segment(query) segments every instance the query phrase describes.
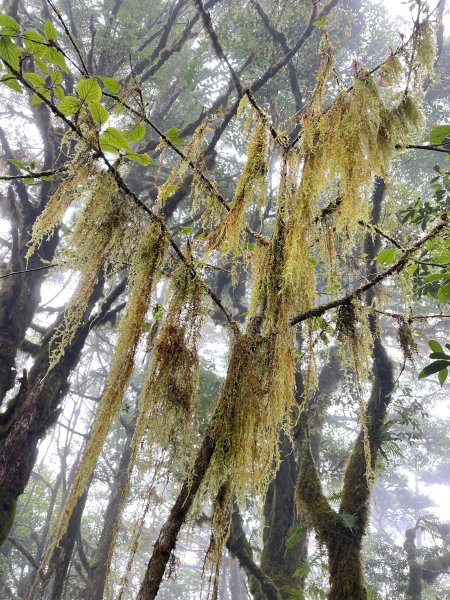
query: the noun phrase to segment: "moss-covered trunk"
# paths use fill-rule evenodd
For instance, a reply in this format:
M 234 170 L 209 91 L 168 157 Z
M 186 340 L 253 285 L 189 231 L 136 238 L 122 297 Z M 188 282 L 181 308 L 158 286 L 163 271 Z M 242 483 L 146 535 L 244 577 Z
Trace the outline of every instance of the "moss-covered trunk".
M 45 582 L 42 588 L 39 596 L 33 596 L 42 600 L 61 600 L 69 567 L 80 526 L 82 516 L 86 502 L 88 491 L 88 487 L 78 500 L 75 508 L 71 516 L 68 527 L 63 537 L 53 551 L 45 578 Z
M 330 586 L 328 594 L 329 600 L 367 600 L 367 591 L 364 579 L 363 565 L 361 559 L 361 553 L 362 537 L 353 535 L 349 529 L 348 531 L 341 531 L 339 535 L 329 540 L 327 545 L 329 560 Z
M 303 536 L 298 536 L 298 540 L 288 547 L 287 542 L 292 526 L 297 524 L 300 528 L 302 524 L 297 515 L 295 504 L 295 486 L 297 475 L 297 467 L 294 450 L 290 441 L 286 435 L 282 433 L 280 440 L 281 454 L 282 458 L 279 469 L 274 479 L 269 486 L 264 505 L 263 549 L 261 557 L 261 568 L 265 574 L 269 576 L 279 590 L 283 600 L 288 600 L 292 595 L 293 591 L 301 588 L 301 580 L 293 576 L 299 566 L 307 557 L 307 543 L 306 528 Z M 260 598 L 255 594 L 256 599 Z
M 59 363 L 49 372 L 49 344 L 63 317 L 61 317 L 45 338 L 28 378 L 24 372 L 21 388 L 2 416 L 3 420 L 0 426 L 0 545 L 4 543 L 12 526 L 18 498 L 23 492 L 30 476 L 36 457 L 38 443 L 58 417 L 58 407 L 68 388 L 68 379 L 71 372 L 78 362 L 87 337 L 92 326 L 92 321 L 84 323 L 79 329 Z M 101 296 L 103 285 L 99 283 L 92 294 L 87 311 L 86 318 Z M 110 308 L 110 302 L 106 301 L 102 306 L 102 315 Z

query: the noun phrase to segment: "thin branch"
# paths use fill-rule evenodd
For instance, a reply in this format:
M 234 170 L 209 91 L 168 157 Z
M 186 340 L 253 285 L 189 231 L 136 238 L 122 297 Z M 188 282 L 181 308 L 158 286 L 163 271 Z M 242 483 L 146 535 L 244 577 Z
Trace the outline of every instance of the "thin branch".
M 439 145 L 417 145 L 409 144 L 411 145 L 406 145 L 404 146 L 400 145 L 396 145 L 395 148 L 398 149 L 417 149 L 430 151 L 439 152 L 443 153 L 450 154 L 450 149 L 448 149 L 440 148 Z
M 434 238 L 444 229 L 448 227 L 448 222 L 446 212 L 441 217 L 439 224 L 432 228 L 429 233 L 405 250 L 399 260 L 385 270 L 376 274 L 372 280 L 359 287 L 347 295 L 343 297 L 304 312 L 291 319 L 290 324 L 293 326 L 308 319 L 319 316 L 331 309 L 347 304 L 354 299 L 367 291 L 391 275 L 401 272 L 407 265 L 417 251 L 428 241 Z
M 396 319 L 409 321 L 420 320 L 424 320 L 450 318 L 450 315 L 440 314 L 436 314 L 420 316 L 407 316 L 407 317 L 403 314 L 380 310 L 372 307 L 371 311 L 384 316 L 391 317 Z
M 43 581 L 43 574 L 39 572 L 39 566 L 38 564 L 32 555 L 24 546 L 20 541 L 13 537 L 8 537 L 8 541 L 25 557 L 36 571 L 38 571 L 40 577 Z
M 57 169 L 37 172 L 30 171 L 23 175 L 5 176 L 0 176 L 0 180 L 7 181 L 11 180 L 15 180 L 29 178 L 38 178 L 42 177 L 55 175 L 57 173 L 66 171 L 68 167 L 62 167 Z
M 357 223 L 369 229 L 374 231 L 382 237 L 386 239 L 391 242 L 394 246 L 403 251 L 405 250 L 405 247 L 402 245 L 394 238 L 389 234 L 385 232 L 375 224 L 368 223 L 362 220 Z
M 78 56 L 82 66 L 85 76 L 89 78 L 89 72 L 81 53 L 76 43 L 61 14 L 51 0 L 46 0 L 56 15 L 62 26 L 75 51 Z
M 279 136 L 279 135 L 275 128 L 271 122 L 267 114 L 260 108 L 250 90 L 248 88 L 245 93 L 248 98 L 250 103 L 258 114 L 261 119 L 266 126 L 269 130 L 272 137 L 280 146 L 282 150 L 288 150 L 288 145 L 286 140 Z
M 39 267 L 29 269 L 14 271 L 5 274 L 1 276 L 0 275 L 0 280 L 15 275 L 34 272 L 52 268 L 59 266 L 61 265 L 57 263 L 51 263 L 53 264 L 46 265 Z
M 243 87 L 237 74 L 226 55 L 219 40 L 218 36 L 213 27 L 210 14 L 205 9 L 201 0 L 192 0 L 201 18 L 205 30 L 210 40 L 217 57 L 225 62 L 228 68 L 236 88 L 239 97 L 243 97 Z

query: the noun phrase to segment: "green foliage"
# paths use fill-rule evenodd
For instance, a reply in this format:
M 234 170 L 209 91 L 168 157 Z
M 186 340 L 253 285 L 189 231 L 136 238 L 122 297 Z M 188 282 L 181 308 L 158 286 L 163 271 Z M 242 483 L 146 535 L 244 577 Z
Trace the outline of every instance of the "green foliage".
M 179 138 L 179 129 L 176 127 L 171 127 L 165 134 L 166 138 L 173 144 L 176 145 L 181 145 L 185 144 L 185 141 Z
M 293 524 L 289 529 L 285 541 L 285 551 L 286 553 L 293 548 L 304 538 L 307 533 L 307 528 L 304 523 L 300 522 Z
M 419 378 L 424 378 L 437 373 L 439 381 L 442 387 L 446 380 L 448 375 L 448 370 L 450 367 L 450 353 L 446 353 L 440 344 L 434 340 L 428 342 L 432 351 L 429 356 L 433 361 L 423 369 L 419 375 Z M 450 344 L 445 344 L 445 348 L 450 352 Z
M 81 79 L 77 84 L 76 89 L 78 96 L 82 102 L 88 103 L 92 103 L 99 102 L 102 96 L 102 92 L 100 87 L 96 80 L 92 78 L 85 79 Z

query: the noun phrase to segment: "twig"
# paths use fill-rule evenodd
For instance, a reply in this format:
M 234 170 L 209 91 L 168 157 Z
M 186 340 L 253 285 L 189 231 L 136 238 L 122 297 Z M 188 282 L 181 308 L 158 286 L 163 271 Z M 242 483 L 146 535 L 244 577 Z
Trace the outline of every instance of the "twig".
M 401 272 L 406 266 L 414 254 L 428 241 L 434 238 L 437 234 L 448 226 L 448 222 L 446 212 L 441 217 L 440 223 L 430 230 L 430 232 L 404 251 L 400 259 L 388 268 L 383 271 L 376 274 L 372 280 L 359 287 L 347 295 L 343 297 L 304 312 L 291 319 L 290 324 L 293 326 L 308 319 L 319 316 L 331 309 L 347 304 L 357 297 L 361 295 L 391 275 Z
M 65 23 L 64 19 L 63 19 L 61 14 L 51 0 L 46 0 L 56 15 L 73 47 L 80 60 L 85 76 L 89 78 L 89 72 L 79 49 L 70 31 Z
M 16 275 L 33 272 L 53 268 L 61 265 L 58 264 L 60 263 L 53 263 L 51 264 L 42 266 L 30 269 L 21 270 L 17 271 L 13 271 L 0 276 L 0 280 L 11 276 Z
M 46 176 L 51 176 L 60 172 L 63 172 L 67 170 L 67 167 L 62 167 L 58 169 L 36 172 L 30 171 L 23 175 L 5 176 L 0 176 L 0 180 L 7 181 L 11 180 L 15 180 L 27 178 L 38 178 Z

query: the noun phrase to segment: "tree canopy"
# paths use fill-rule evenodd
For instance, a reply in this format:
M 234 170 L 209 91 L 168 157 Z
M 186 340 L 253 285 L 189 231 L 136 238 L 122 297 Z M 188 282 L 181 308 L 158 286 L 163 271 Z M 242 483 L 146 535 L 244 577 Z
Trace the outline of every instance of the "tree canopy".
M 0 494 L 1 584 L 8 599 L 201 597 L 239 599 L 246 589 L 258 600 L 309 598 L 365 600 L 402 594 L 414 600 L 438 595 L 450 566 L 450 529 L 444 518 L 427 510 L 434 501 L 419 491 L 418 481 L 444 481 L 450 449 L 442 394 L 450 365 L 446 307 L 450 299 L 448 68 L 444 2 L 409 1 L 410 21 L 401 33 L 377 2 L 348 0 L 301 2 L 232 2 L 116 0 L 87 5 L 78 0 L 45 0 L 28 5 L 12 0 L 0 18 L 2 190 L 0 305 Z M 199 541 L 187 542 L 186 527 Z

